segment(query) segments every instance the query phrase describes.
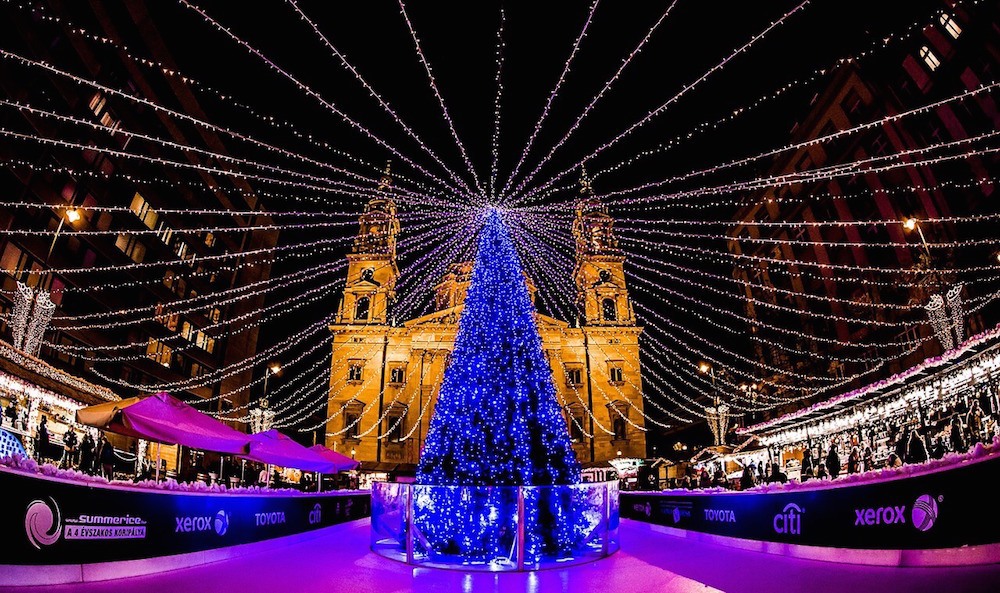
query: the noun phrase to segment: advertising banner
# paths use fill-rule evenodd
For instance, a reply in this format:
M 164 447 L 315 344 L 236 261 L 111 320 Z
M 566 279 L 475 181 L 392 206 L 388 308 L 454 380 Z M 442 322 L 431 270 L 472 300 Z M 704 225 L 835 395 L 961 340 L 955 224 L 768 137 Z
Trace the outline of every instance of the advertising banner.
M 121 488 L 70 482 L 0 470 L 0 492 L 4 493 L 5 511 L 0 518 L 0 533 L 5 535 L 0 564 L 17 565 L 83 564 L 148 558 L 221 548 L 300 533 L 368 516 L 371 511 L 369 493 L 293 495 L 266 494 L 262 495 L 193 493 Z
M 882 550 L 940 549 L 1000 542 L 1000 512 L 993 502 L 990 487 L 1000 469 L 999 457 L 903 478 L 843 486 L 767 493 L 671 494 L 621 493 L 621 517 L 682 529 L 743 539 L 840 548 Z

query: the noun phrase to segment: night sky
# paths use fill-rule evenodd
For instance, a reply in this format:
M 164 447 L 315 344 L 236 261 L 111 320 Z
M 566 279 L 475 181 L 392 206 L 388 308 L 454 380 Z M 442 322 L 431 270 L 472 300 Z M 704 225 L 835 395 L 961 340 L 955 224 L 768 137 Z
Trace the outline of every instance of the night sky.
M 378 105 L 287 2 L 246 3 L 198 1 L 193 5 L 165 0 L 147 6 L 180 71 L 268 117 L 290 124 L 370 165 L 364 167 L 301 140 L 284 125 L 272 126 L 208 92 L 197 95 L 211 121 L 304 155 L 374 177 L 388 159 L 405 179 L 421 176 L 325 108 L 212 25 L 192 7 L 199 8 L 387 143 L 436 173 L 442 172 Z M 786 145 L 792 126 L 808 111 L 811 98 L 822 89 L 822 82 L 800 86 L 730 122 L 655 156 L 607 173 L 607 169 L 663 141 L 685 135 L 701 123 L 716 121 L 838 60 L 877 45 L 887 34 L 905 31 L 914 21 L 927 21 L 943 3 L 920 1 L 812 1 L 632 135 L 587 163 L 598 194 L 624 189 Z M 539 182 L 571 166 L 679 92 L 800 3 L 796 2 L 602 1 L 526 164 L 529 171 L 562 136 L 666 10 L 670 12 L 612 87 L 538 177 Z M 498 168 L 501 182 L 516 163 L 589 13 L 591 2 L 411 2 L 405 6 L 458 133 L 480 178 L 489 177 L 494 120 L 496 35 L 504 13 L 501 116 Z M 297 4 L 367 81 L 450 168 L 469 178 L 417 55 L 398 3 L 303 0 Z M 264 328 L 260 347 L 285 339 L 334 311 L 341 287 L 335 286 L 319 302 Z M 363 198 L 303 191 L 303 202 L 264 202 L 267 209 L 361 213 Z M 732 209 L 644 212 L 608 199 L 611 214 L 634 224 L 665 225 L 665 215 L 727 219 Z M 754 165 L 699 178 L 678 188 L 751 178 L 765 171 L 767 159 Z M 280 240 L 287 244 L 356 233 L 355 225 L 341 228 L 284 232 Z M 284 274 L 343 257 L 342 252 L 278 264 L 273 274 Z M 227 139 L 227 149 L 236 156 L 264 160 L 277 157 Z M 572 187 L 544 199 L 544 203 L 563 203 L 568 216 L 574 194 Z M 324 170 L 292 160 L 276 159 L 275 164 L 319 175 Z M 661 309 L 657 297 L 634 289 L 631 296 L 652 309 Z M 688 318 L 690 327 L 713 338 L 719 331 Z M 699 297 L 729 308 L 732 302 L 707 293 Z M 732 271 L 705 261 L 704 268 L 728 277 Z M 407 216 L 420 206 L 402 205 L 404 246 Z M 570 268 L 553 282 L 568 289 Z M 404 267 L 420 250 L 400 252 Z M 411 283 L 404 277 L 397 289 L 404 297 Z

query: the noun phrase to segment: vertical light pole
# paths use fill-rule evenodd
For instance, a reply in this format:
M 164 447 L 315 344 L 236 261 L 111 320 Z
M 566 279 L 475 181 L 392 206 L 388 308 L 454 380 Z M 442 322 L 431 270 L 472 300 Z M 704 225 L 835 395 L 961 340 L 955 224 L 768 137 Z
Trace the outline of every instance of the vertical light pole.
M 715 445 L 722 444 L 723 438 L 724 422 L 720 405 L 720 400 L 718 388 L 716 382 L 716 375 L 714 371 L 714 367 L 706 361 L 701 361 L 698 367 L 699 372 L 709 375 L 711 380 L 713 393 L 714 419 L 714 423 L 711 427 L 713 431 L 715 439 Z

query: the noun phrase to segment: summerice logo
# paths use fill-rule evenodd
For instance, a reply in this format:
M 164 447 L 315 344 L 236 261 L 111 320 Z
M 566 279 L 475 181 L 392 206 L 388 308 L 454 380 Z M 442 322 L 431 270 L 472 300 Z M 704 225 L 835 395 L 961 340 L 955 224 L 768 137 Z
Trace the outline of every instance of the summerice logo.
M 28 505 L 25 516 L 25 530 L 30 543 L 37 549 L 54 544 L 60 538 L 61 521 L 59 508 L 54 499 L 50 498 L 51 504 L 42 500 L 34 500 Z

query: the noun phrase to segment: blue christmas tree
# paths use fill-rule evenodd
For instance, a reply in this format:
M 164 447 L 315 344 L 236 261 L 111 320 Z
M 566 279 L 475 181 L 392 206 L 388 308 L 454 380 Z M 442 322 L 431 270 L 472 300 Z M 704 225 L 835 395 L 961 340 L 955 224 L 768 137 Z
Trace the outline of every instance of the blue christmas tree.
M 543 486 L 579 484 L 580 467 L 571 446 L 567 427 L 558 404 L 550 367 L 543 353 L 524 274 L 510 234 L 498 210 L 486 213 L 470 287 L 462 311 L 455 347 L 445 375 L 418 468 L 414 497 L 414 522 L 429 555 L 453 556 L 472 562 L 511 562 L 513 554 L 518 512 L 517 488 L 492 488 L 496 486 Z M 542 555 L 563 554 L 583 540 L 593 523 L 571 510 L 579 506 L 579 492 L 563 487 L 524 490 L 526 558 L 532 563 Z
M 556 396 L 551 370 L 542 350 L 533 307 L 516 249 L 499 211 L 490 209 L 481 232 L 472 278 L 461 316 L 454 352 L 444 378 L 417 472 L 417 484 L 504 486 L 570 484 L 580 483 L 580 470 Z

